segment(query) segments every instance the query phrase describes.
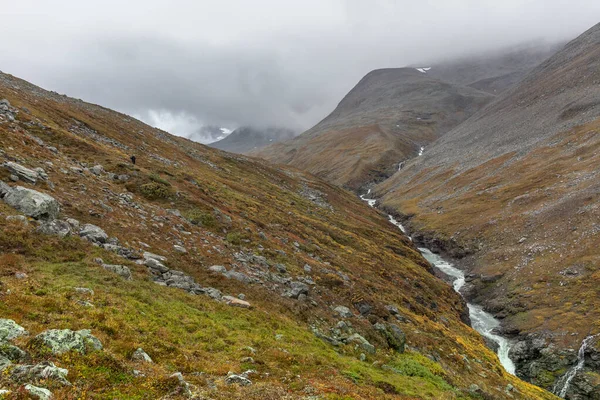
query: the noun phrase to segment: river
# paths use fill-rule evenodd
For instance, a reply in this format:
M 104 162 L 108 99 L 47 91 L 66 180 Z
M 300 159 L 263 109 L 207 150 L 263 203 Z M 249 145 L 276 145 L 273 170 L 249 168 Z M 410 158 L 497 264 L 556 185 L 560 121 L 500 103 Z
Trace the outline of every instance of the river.
M 482 307 L 478 305 L 467 303 L 472 327 L 482 335 L 499 345 L 497 353 L 500 361 L 505 370 L 510 374 L 515 375 L 515 365 L 509 356 L 509 352 L 512 345 L 511 341 L 492 332 L 500 325 L 500 322 L 490 314 L 484 311 Z M 465 283 L 465 275 L 463 271 L 457 268 L 451 263 L 445 260 L 440 256 L 432 252 L 428 249 L 419 247 L 421 254 L 436 268 L 452 278 L 453 280 L 452 284 L 455 291 L 462 295 L 460 292 Z M 366 195 L 361 195 L 360 198 L 372 207 L 375 207 L 377 200 L 365 197 L 371 193 L 370 188 Z M 388 215 L 390 222 L 399 228 L 402 232 L 406 234 L 406 230 L 401 223 L 396 220 L 390 215 Z

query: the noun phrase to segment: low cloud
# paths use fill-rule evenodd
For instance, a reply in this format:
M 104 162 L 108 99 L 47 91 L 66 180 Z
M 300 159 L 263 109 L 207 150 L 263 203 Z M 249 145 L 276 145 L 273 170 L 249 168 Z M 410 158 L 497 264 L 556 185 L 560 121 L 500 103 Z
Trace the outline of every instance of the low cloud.
M 505 47 L 536 39 L 555 41 L 574 37 L 598 21 L 600 2 L 582 0 L 575 3 L 561 0 L 450 1 L 336 1 L 306 0 L 299 2 L 269 0 L 187 1 L 133 1 L 125 3 L 113 0 L 96 3 L 64 0 L 51 2 L 23 0 L 8 7 L 0 32 L 4 36 L 1 69 L 49 89 L 123 111 L 168 131 L 184 136 L 195 132 L 203 125 L 216 125 L 231 128 L 247 125 L 259 127 L 280 126 L 298 130 L 307 129 L 326 116 L 361 77 L 372 69 L 401 66 Z

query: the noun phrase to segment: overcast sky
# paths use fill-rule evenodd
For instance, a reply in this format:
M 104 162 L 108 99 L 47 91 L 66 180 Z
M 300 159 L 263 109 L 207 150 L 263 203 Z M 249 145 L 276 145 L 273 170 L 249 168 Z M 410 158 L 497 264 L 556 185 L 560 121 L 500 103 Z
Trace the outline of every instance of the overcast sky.
M 309 128 L 329 113 L 360 78 L 372 69 L 422 63 L 438 58 L 512 45 L 538 39 L 553 41 L 571 38 L 600 21 L 600 0 L 292 0 L 161 0 L 52 0 L 0 0 L 2 11 L 0 61 L 0 70 L 21 77 L 45 88 L 123 111 L 176 134 L 185 135 L 204 125 L 212 124 L 232 128 L 243 125 L 267 126 L 274 125 L 301 130 Z

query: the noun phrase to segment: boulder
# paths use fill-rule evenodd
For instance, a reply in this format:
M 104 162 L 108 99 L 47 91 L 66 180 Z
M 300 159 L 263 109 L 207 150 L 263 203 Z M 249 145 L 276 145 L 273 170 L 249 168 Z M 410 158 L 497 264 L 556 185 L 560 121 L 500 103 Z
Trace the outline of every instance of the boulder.
M 362 349 L 371 354 L 375 354 L 376 350 L 375 346 L 374 346 L 368 342 L 365 338 L 357 333 L 355 333 L 348 337 L 345 341 L 348 344 L 355 344 L 359 345 Z
M 0 355 L 0 372 L 3 371 L 13 363 L 6 357 Z
M 131 361 L 142 362 L 153 363 L 153 361 L 149 355 L 141 348 L 138 348 L 132 355 L 131 359 L 133 360 Z
M 406 337 L 404 333 L 398 326 L 393 324 L 389 324 L 385 325 L 380 323 L 378 323 L 373 327 L 382 334 L 388 343 L 389 347 L 401 353 L 405 352 Z
M 28 333 L 24 328 L 17 324 L 13 320 L 7 319 L 0 319 L 0 343 L 12 340 L 21 336 L 27 335 Z
M 5 182 L 1 181 L 0 182 L 0 198 L 2 198 L 8 193 L 12 190 L 11 186 L 7 185 Z
M 39 387 L 29 384 L 28 384 L 24 386 L 24 389 L 32 398 L 40 400 L 49 400 L 53 399 L 53 396 L 51 392 L 47 389 Z
M 245 376 L 231 373 L 229 373 L 227 377 L 225 379 L 226 384 L 230 385 L 235 384 L 241 386 L 248 386 L 252 384 L 252 381 Z
M 161 273 L 165 273 L 170 270 L 169 269 L 169 268 L 165 266 L 162 262 L 156 259 L 152 258 L 147 258 L 144 263 L 145 266 Z
M 249 276 L 243 273 L 231 270 L 223 274 L 226 277 L 230 279 L 234 279 L 245 284 L 249 284 L 252 280 Z
M 37 231 L 40 233 L 50 235 L 56 235 L 60 237 L 64 237 L 70 234 L 71 230 L 71 225 L 67 222 L 60 220 L 51 220 L 42 222 L 42 224 L 38 226 Z
M 6 203 L 26 215 L 38 219 L 45 219 L 49 220 L 57 218 L 60 211 L 60 206 L 57 200 L 46 194 L 19 186 L 18 186 L 11 189 L 3 198 Z
M 69 386 L 72 384 L 67 380 L 68 370 L 66 369 L 60 368 L 51 362 L 48 361 L 33 365 L 16 365 L 10 372 L 11 379 L 19 383 L 35 381 L 33 382 L 50 380 L 65 386 Z
M 289 283 L 291 287 L 285 291 L 283 295 L 291 298 L 298 299 L 300 295 L 308 295 L 309 287 L 308 285 L 302 282 L 297 281 L 293 281 Z
M 248 302 L 244 300 L 230 296 L 223 296 L 222 299 L 228 305 L 236 307 L 245 308 L 251 308 L 251 304 Z
M 98 350 L 102 350 L 103 347 L 100 341 L 92 335 L 90 330 L 85 330 L 73 331 L 69 329 L 52 329 L 43 332 L 36 336 L 33 341 L 35 344 L 49 349 L 53 354 L 58 355 L 71 351 L 76 351 L 82 353 L 86 353 L 89 349 Z
M 127 267 L 122 265 L 104 264 L 102 264 L 102 267 L 106 270 L 114 273 L 122 277 L 126 280 L 131 280 L 132 278 L 131 270 Z
M 210 267 L 209 266 L 209 271 L 217 273 L 226 273 L 227 271 L 226 267 L 219 265 L 214 265 Z
M 38 172 L 34 170 L 25 167 L 19 164 L 10 161 L 5 163 L 4 162 L 4 167 L 17 176 L 22 180 L 29 183 L 34 184 L 37 182 L 38 176 Z
M 12 362 L 22 362 L 28 360 L 30 357 L 28 353 L 18 347 L 11 344 L 4 343 L 0 345 L 0 357 L 4 357 Z
M 109 237 L 104 230 L 97 226 L 92 224 L 84 224 L 79 233 L 80 236 L 92 242 L 97 243 L 105 243 Z
M 101 175 L 105 172 L 103 166 L 101 165 L 94 165 L 90 170 L 93 174 L 97 175 Z
M 164 263 L 165 262 L 167 261 L 167 257 L 158 255 L 150 252 L 144 252 L 143 254 L 143 258 L 147 260 L 148 259 L 153 259 Z
M 344 306 L 336 306 L 333 311 L 341 317 L 344 318 L 350 318 L 354 315 L 353 314 L 349 308 Z

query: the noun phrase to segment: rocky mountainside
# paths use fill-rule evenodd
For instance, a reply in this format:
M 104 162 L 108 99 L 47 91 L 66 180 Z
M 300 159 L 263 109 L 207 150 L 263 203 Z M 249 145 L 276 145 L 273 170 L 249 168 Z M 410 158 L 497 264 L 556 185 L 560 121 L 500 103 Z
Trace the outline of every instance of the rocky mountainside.
M 529 72 L 558 51 L 565 43 L 559 43 L 535 42 L 482 54 L 476 54 L 458 59 L 435 62 L 431 64 L 427 72 L 431 77 L 455 84 L 469 86 L 496 95 L 511 87 L 523 79 Z
M 89 398 L 338 399 L 345 398 L 550 399 L 555 397 L 504 372 L 495 354 L 466 322 L 465 302 L 448 285 L 430 273 L 431 267 L 405 235 L 349 192 L 292 168 L 276 168 L 263 162 L 219 151 L 150 127 L 126 115 L 42 89 L 10 75 L 0 74 L 0 352 L 0 389 L 6 398 Z
M 600 263 L 599 206 L 600 180 L 598 168 L 600 158 L 600 23 L 568 44 L 529 74 L 515 87 L 506 91 L 495 101 L 428 147 L 423 156 L 408 163 L 404 169 L 376 188 L 384 206 L 401 213 L 412 230 L 419 232 L 420 239 L 459 255 L 466 255 L 463 262 L 470 272 L 468 296 L 504 320 L 502 330 L 518 341 L 512 352 L 519 376 L 560 394 L 570 373 L 574 374 L 564 395 L 571 399 L 597 399 L 600 392 L 600 344 L 596 335 L 600 332 Z M 574 369 L 579 360 L 583 360 L 580 368 Z M 584 355 L 577 358 L 580 347 Z
M 473 88 L 443 82 L 413 68 L 397 68 L 372 71 L 363 78 L 346 96 L 332 113 L 314 127 L 292 140 L 268 147 L 254 154 L 274 162 L 288 164 L 308 171 L 344 187 L 357 189 L 373 181 L 379 181 L 393 174 L 402 162 L 418 154 L 421 147 L 427 145 L 474 113 L 491 100 L 494 96 Z
M 296 135 L 294 131 L 286 128 L 266 128 L 240 127 L 224 138 L 209 145 L 212 147 L 230 152 L 241 154 L 251 153 L 271 144 L 276 143 L 294 138 Z

